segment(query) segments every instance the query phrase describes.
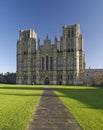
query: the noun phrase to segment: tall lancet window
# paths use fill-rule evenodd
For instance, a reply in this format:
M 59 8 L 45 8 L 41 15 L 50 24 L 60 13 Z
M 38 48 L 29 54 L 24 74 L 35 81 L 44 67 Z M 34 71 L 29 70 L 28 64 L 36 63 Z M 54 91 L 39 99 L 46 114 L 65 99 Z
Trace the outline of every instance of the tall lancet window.
M 44 57 L 42 57 L 42 71 L 44 71 Z
M 50 57 L 50 70 L 54 69 L 53 68 L 53 59 L 54 58 Z
M 70 37 L 70 30 L 68 30 L 68 37 Z
M 72 28 L 72 38 L 74 36 L 74 32 Z
M 46 56 L 46 70 L 48 70 L 48 56 Z

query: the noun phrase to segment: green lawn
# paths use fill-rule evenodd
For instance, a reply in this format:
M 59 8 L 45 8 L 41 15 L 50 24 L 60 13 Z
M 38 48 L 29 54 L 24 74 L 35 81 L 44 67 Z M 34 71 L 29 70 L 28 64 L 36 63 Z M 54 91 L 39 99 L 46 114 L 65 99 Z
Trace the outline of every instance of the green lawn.
M 74 86 L 76 87 L 70 86 L 72 87 L 64 86 L 53 86 L 54 89 L 56 93 L 68 109 L 74 116 L 79 124 L 82 126 L 83 130 L 103 130 L 103 88 L 84 87 Z
M 32 119 L 33 114 L 37 107 L 43 88 L 42 86 L 26 85 L 10 85 L 0 84 L 0 130 L 26 130 L 28 126 L 29 121 Z

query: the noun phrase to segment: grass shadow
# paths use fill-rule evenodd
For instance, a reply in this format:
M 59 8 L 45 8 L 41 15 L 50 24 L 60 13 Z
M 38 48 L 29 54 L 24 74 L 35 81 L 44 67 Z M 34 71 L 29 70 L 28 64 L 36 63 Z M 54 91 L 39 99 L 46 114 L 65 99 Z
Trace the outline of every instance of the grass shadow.
M 11 93 L 5 93 L 7 92 L 3 93 L 4 92 L 1 93 L 0 91 L 0 95 L 4 95 L 17 96 L 41 96 L 41 94 L 33 94 L 27 93 L 29 94 L 23 94 Z
M 97 88 L 88 88 L 90 89 L 84 88 L 86 89 L 82 88 L 84 89 L 80 88 L 76 88 L 75 86 L 75 89 L 71 87 L 70 88 L 66 87 L 68 88 L 64 87 L 66 88 L 62 87 L 64 88 L 59 87 L 61 88 L 54 88 L 54 90 L 59 92 L 63 94 L 57 96 L 62 97 L 66 97 L 74 99 L 79 101 L 85 104 L 86 104 L 91 108 L 99 109 L 103 109 L 103 99 L 102 101 L 103 97 L 103 89 Z
M 5 85 L 1 85 L 0 88 L 0 95 L 4 95 L 19 96 L 41 96 L 41 94 L 37 94 L 39 93 L 35 91 L 40 91 L 38 90 L 43 91 L 44 90 L 43 86 L 37 85 L 39 86 L 35 85 L 11 85 L 13 86 Z M 22 90 L 26 90 L 26 94 L 24 91 Z M 17 93 L 16 91 L 17 89 Z M 32 94 L 31 92 L 32 90 Z M 5 91 L 6 90 L 8 91 Z
M 34 87 L 36 86 L 32 87 L 28 86 L 29 87 L 14 87 L 16 86 L 12 87 L 7 86 L 7 88 L 5 85 L 4 87 L 0 87 L 0 89 L 6 89 L 11 90 L 9 89 L 16 90 L 43 90 L 45 88 L 41 87 Z

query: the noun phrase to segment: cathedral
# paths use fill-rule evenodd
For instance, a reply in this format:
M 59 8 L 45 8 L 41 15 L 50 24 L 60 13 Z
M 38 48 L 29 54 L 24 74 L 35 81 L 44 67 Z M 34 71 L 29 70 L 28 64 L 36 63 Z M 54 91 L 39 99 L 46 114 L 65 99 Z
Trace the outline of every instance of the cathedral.
M 72 25 L 68 26 L 68 25 L 63 26 L 62 30 L 62 34 L 61 38 L 55 37 L 54 42 L 54 44 L 51 43 L 51 41 L 47 35 L 44 41 L 41 45 L 39 37 L 37 40 L 37 35 L 35 31 L 33 29 L 27 30 L 20 30 L 19 35 L 19 39 L 17 42 L 17 63 L 16 82 L 18 84 L 55 84 L 62 85 L 60 84 L 67 85 L 72 85 L 83 84 L 83 77 L 85 69 L 85 56 L 83 46 L 83 38 L 80 31 L 80 25 L 78 24 L 74 24 L 76 25 Z

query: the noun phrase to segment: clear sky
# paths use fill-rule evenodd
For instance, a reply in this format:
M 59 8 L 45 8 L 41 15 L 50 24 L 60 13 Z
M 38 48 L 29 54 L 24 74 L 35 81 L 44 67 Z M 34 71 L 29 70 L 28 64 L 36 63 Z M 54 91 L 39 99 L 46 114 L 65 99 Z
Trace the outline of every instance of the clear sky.
M 90 67 L 93 68 L 103 68 L 103 0 L 0 0 L 0 73 L 4 72 L 16 72 L 16 50 L 17 40 L 19 37 L 19 30 L 27 30 L 31 28 L 33 28 L 36 32 L 42 43 L 48 33 L 48 35 L 52 42 L 54 42 L 54 39 L 55 35 L 60 36 L 62 35 L 62 26 L 65 25 L 70 25 L 78 23 L 81 25 L 81 32 L 84 38 L 84 47 L 86 58 L 86 68 Z

